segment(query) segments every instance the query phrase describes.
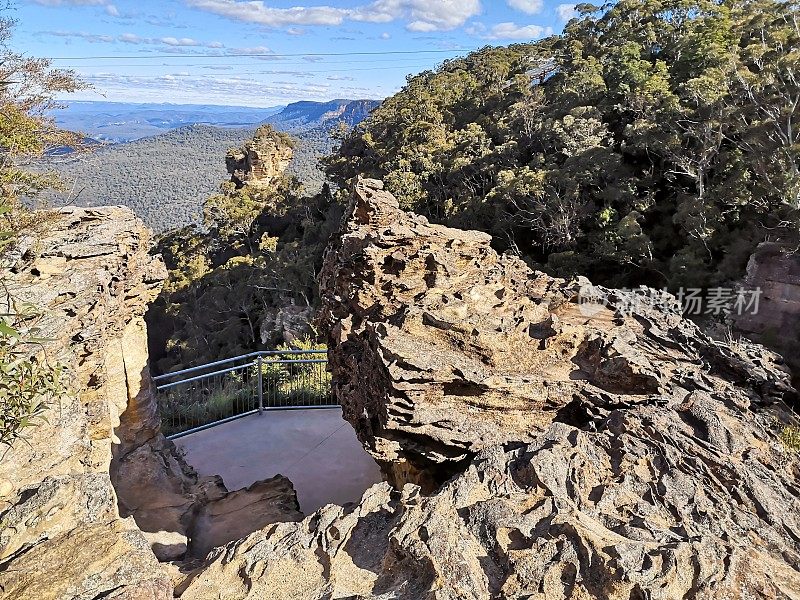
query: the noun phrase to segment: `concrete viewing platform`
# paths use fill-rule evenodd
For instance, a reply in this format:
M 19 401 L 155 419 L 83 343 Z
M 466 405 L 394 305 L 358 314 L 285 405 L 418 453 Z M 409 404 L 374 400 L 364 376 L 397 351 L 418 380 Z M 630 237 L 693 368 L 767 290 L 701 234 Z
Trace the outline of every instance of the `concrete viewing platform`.
M 341 504 L 358 501 L 366 489 L 382 480 L 377 465 L 361 446 L 351 425 L 343 419 L 340 408 L 310 410 L 272 410 L 260 415 L 252 415 L 175 440 L 176 446 L 184 451 L 186 460 L 201 476 L 221 475 L 228 490 L 232 491 L 247 487 L 256 481 L 269 478 L 279 474 L 289 478 L 294 485 L 302 511 L 307 515 L 327 504 Z

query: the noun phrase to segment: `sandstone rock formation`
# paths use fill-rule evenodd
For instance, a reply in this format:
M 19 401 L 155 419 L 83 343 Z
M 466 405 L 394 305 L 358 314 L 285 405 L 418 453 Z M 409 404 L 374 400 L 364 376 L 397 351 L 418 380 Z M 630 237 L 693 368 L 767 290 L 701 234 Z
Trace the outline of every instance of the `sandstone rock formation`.
M 229 542 L 276 520 L 298 520 L 302 518 L 291 482 L 281 477 L 254 484 L 250 489 L 229 493 L 219 477 L 198 478 L 162 434 L 149 374 L 144 313 L 149 302 L 155 297 L 166 274 L 162 262 L 149 254 L 149 233 L 127 208 L 79 209 L 69 208 L 54 215 L 44 239 L 24 239 L 4 267 L 3 283 L 13 298 L 37 306 L 42 315 L 37 324 L 48 360 L 61 362 L 69 371 L 70 390 L 47 411 L 48 421 L 28 430 L 26 440 L 0 452 L 0 597 L 11 600 L 108 598 L 153 600 L 173 597 L 173 581 L 157 560 L 204 556 L 211 547 Z
M 331 367 L 345 414 L 392 481 L 371 487 L 357 505 L 326 507 L 300 522 L 276 522 L 217 549 L 176 588 L 183 600 L 330 599 L 419 600 L 512 599 L 631 600 L 800 598 L 800 462 L 797 451 L 783 445 L 778 434 L 791 417 L 784 401 L 797 396 L 777 356 L 749 342 L 717 343 L 673 309 L 674 298 L 654 291 L 621 292 L 553 278 L 533 271 L 515 257 L 496 255 L 484 234 L 448 229 L 402 211 L 378 181 L 360 181 L 345 217 L 340 240 L 330 247 L 321 276 L 322 322 L 329 327 Z M 102 401 L 112 380 L 98 365 L 106 365 L 106 338 L 99 346 L 71 345 L 86 394 L 70 406 L 65 429 L 42 429 L 41 433 L 68 443 L 69 454 L 36 437 L 31 453 L 15 448 L 11 464 L 28 479 L 17 484 L 2 462 L 4 496 L 0 587 L 11 598 L 164 598 L 172 591 L 132 521 L 117 518 L 106 468 L 111 459 L 109 403 Z M 245 535 L 238 509 L 253 505 L 237 492 L 195 511 L 195 524 L 225 516 L 226 533 Z M 133 289 L 148 297 L 147 286 L 99 251 L 127 301 Z M 129 322 L 108 309 L 123 303 L 111 299 L 90 302 L 112 322 L 108 337 L 117 340 Z M 146 449 L 148 426 L 119 426 L 118 441 Z M 258 493 L 281 493 L 275 504 L 292 513 L 286 481 L 277 480 Z M 132 412 L 147 413 L 136 384 L 124 392 Z M 45 261 L 32 273 L 20 273 L 21 283 L 57 269 Z M 66 303 L 69 314 L 90 314 L 74 299 Z M 102 338 L 89 315 L 79 324 Z M 41 564 L 54 565 L 63 572 L 41 574 Z M 195 538 L 204 549 L 220 542 Z
M 761 291 L 757 311 L 749 310 L 740 315 L 733 316 L 736 327 L 746 336 L 784 355 L 795 376 L 800 378 L 800 355 L 797 351 L 797 341 L 800 337 L 800 257 L 795 246 L 790 246 L 769 242 L 760 245 L 749 261 L 746 278 L 743 282 L 747 289 Z
M 16 599 L 82 598 L 159 599 L 171 597 L 172 586 L 133 520 L 119 518 L 116 496 L 108 474 L 112 456 L 112 433 L 141 382 L 141 358 L 129 344 L 143 325 L 142 317 L 148 302 L 154 298 L 165 275 L 163 265 L 148 255 L 148 232 L 127 208 L 102 209 L 64 209 L 50 225 L 46 240 L 25 239 L 4 278 L 10 293 L 17 298 L 41 308 L 40 336 L 52 340 L 44 346 L 50 360 L 59 360 L 69 369 L 71 392 L 55 401 L 48 414 L 49 422 L 29 431 L 27 443 L 18 443 L 4 451 L 0 465 L 0 479 L 8 482 L 0 502 L 0 588 L 3 598 Z
M 275 131 L 269 126 L 262 126 L 256 132 L 254 138 L 241 149 L 231 149 L 226 156 L 226 167 L 231 176 L 231 181 L 239 188 L 249 185 L 259 187 L 269 187 L 283 174 L 291 161 L 293 154 L 293 150 L 290 138 L 286 135 Z
M 401 212 L 395 199 L 377 182 L 362 181 L 358 186 L 340 242 L 329 251 L 321 276 L 324 318 L 329 330 L 330 358 L 338 397 L 364 444 L 396 483 L 407 479 L 422 484 L 430 474 L 439 482 L 482 449 L 507 443 L 532 442 L 555 420 L 583 427 L 622 407 L 683 398 L 697 388 L 709 393 L 733 393 L 732 365 L 748 361 L 715 344 L 669 306 L 669 296 L 655 292 L 619 292 L 590 287 L 587 281 L 569 283 L 531 271 L 521 259 L 493 252 L 488 235 L 431 225 L 423 218 Z M 790 390 L 785 372 L 766 367 L 758 369 L 758 402 L 768 402 Z M 581 287 L 597 296 L 597 305 L 580 304 Z M 637 306 L 635 314 L 623 314 L 618 307 Z M 769 365 L 767 352 L 757 360 Z
M 583 598 L 800 598 L 800 502 L 797 495 L 800 466 L 796 452 L 783 446 L 777 433 L 790 416 L 782 399 L 795 394 L 777 356 L 745 341 L 731 346 L 713 341 L 671 307 L 672 298 L 652 291 L 628 293 L 592 288 L 593 305 L 579 302 L 589 282 L 568 283 L 530 270 L 519 259 L 495 254 L 486 235 L 431 225 L 423 218 L 403 213 L 378 182 L 361 181 L 346 217 L 341 240 L 330 249 L 322 275 L 323 321 L 330 326 L 330 358 L 339 398 L 366 447 L 385 467 L 398 489 L 383 484 L 370 489 L 355 508 L 327 507 L 299 524 L 277 524 L 215 552 L 184 593 L 183 598 L 438 598 Z

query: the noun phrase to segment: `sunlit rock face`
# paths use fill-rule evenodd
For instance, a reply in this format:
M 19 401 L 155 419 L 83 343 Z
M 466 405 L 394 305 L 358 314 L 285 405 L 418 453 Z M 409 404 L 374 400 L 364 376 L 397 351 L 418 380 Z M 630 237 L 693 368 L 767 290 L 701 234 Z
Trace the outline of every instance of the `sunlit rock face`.
M 757 346 L 730 347 L 714 342 L 671 306 L 671 297 L 652 290 L 625 292 L 592 287 L 587 280 L 568 282 L 533 271 L 517 257 L 495 253 L 486 234 L 432 225 L 420 216 L 404 212 L 380 182 L 366 180 L 357 185 L 339 240 L 329 249 L 320 279 L 323 304 L 322 319 L 329 332 L 330 361 L 339 400 L 366 447 L 396 482 L 438 483 L 483 449 L 501 444 L 533 442 L 556 421 L 587 429 L 597 429 L 615 411 L 642 405 L 679 405 L 693 394 L 723 397 L 742 405 L 769 405 L 790 390 L 786 373 L 772 363 L 775 356 Z
M 48 227 L 39 237 L 22 239 L 17 249 L 8 257 L 3 278 L 7 291 L 19 303 L 28 302 L 40 312 L 37 335 L 44 339 L 41 356 L 68 369 L 68 392 L 53 401 L 43 422 L 27 430 L 26 439 L 0 451 L 0 597 L 16 600 L 107 598 L 131 600 L 165 600 L 173 597 L 173 579 L 157 561 L 202 558 L 212 547 L 222 545 L 279 520 L 296 521 L 302 518 L 291 482 L 281 476 L 257 483 L 248 489 L 229 493 L 220 477 L 198 477 L 160 432 L 159 414 L 148 365 L 147 332 L 143 316 L 167 275 L 160 258 L 150 255 L 150 232 L 125 208 L 112 207 L 93 209 L 66 209 L 44 216 Z
M 650 290 L 628 293 L 588 287 L 588 282 L 567 283 L 532 271 L 516 258 L 497 256 L 484 234 L 442 228 L 401 210 L 377 181 L 360 181 L 337 240 L 330 248 L 321 277 L 322 322 L 329 327 L 330 361 L 339 399 L 367 448 L 383 465 L 392 482 L 371 487 L 355 507 L 326 507 L 299 523 L 278 523 L 213 552 L 182 595 L 182 599 L 349 598 L 407 600 L 520 599 L 755 599 L 800 597 L 800 505 L 797 494 L 800 472 L 797 454 L 778 439 L 789 414 L 783 400 L 795 393 L 772 353 L 746 342 L 729 345 L 714 342 L 669 307 L 673 300 Z
M 69 372 L 69 392 L 52 402 L 45 422 L 27 432 L 27 442 L 19 442 L 4 452 L 0 466 L 0 479 L 9 482 L 0 499 L 0 586 L 4 598 L 60 599 L 65 598 L 166 599 L 172 596 L 172 585 L 133 519 L 120 519 L 116 495 L 108 474 L 115 446 L 138 444 L 158 427 L 147 390 L 146 351 L 143 316 L 149 302 L 156 296 L 166 272 L 160 260 L 149 255 L 149 232 L 127 208 L 84 209 L 71 208 L 48 217 L 46 233 L 22 240 L 3 277 L 10 293 L 19 300 L 29 302 L 43 314 L 37 324 L 47 360 L 62 362 Z M 138 414 L 139 426 L 115 436 L 114 432 L 127 410 Z
M 283 175 L 293 156 L 293 150 L 285 135 L 275 132 L 270 126 L 264 126 L 257 130 L 253 139 L 245 144 L 243 148 L 229 151 L 226 157 L 226 166 L 232 181 L 238 188 L 246 185 L 258 187 L 270 187 Z
M 298 524 L 277 524 L 215 551 L 184 593 L 183 598 L 351 598 L 576 598 L 791 598 L 800 596 L 798 456 L 778 439 L 789 414 L 783 400 L 795 393 L 773 354 L 746 341 L 732 346 L 715 342 L 670 308 L 671 299 L 649 290 L 629 293 L 588 287 L 588 281 L 569 283 L 534 272 L 516 258 L 496 255 L 484 234 L 439 227 L 401 210 L 379 182 L 361 181 L 357 187 L 338 240 L 330 248 L 321 277 L 322 322 L 329 327 L 330 360 L 339 400 L 368 450 L 382 463 L 391 482 L 371 488 L 356 507 L 327 507 Z

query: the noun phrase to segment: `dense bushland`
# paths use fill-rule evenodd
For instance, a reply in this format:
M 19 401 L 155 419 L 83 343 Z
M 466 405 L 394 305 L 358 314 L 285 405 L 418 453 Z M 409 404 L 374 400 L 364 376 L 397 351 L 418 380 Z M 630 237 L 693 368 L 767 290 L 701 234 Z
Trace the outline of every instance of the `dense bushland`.
M 216 192 L 226 172 L 224 160 L 219 160 L 231 146 L 239 146 L 254 133 L 255 129 L 233 129 L 194 124 L 159 135 L 123 144 L 104 146 L 88 154 L 51 157 L 40 166 L 57 172 L 66 185 L 67 190 L 48 196 L 52 203 L 58 205 L 69 203 L 84 206 L 127 205 L 154 230 L 159 233 L 202 222 L 203 201 Z M 332 150 L 329 136 L 323 131 L 313 129 L 292 134 L 297 140 L 294 159 L 288 170 L 304 184 L 307 194 L 317 193 L 322 187 L 324 175 L 318 166 L 318 159 Z
M 598 281 L 618 285 L 650 284 L 657 287 L 710 286 L 742 276 L 750 252 L 763 239 L 796 235 L 800 189 L 800 25 L 797 2 L 772 0 L 623 0 L 601 8 L 579 5 L 580 16 L 569 23 L 562 34 L 536 43 L 485 49 L 410 78 L 402 91 L 387 101 L 347 137 L 340 152 L 328 160 L 327 173 L 340 185 L 359 174 L 381 178 L 404 205 L 439 222 L 491 232 L 500 248 L 513 250 L 558 275 L 585 274 Z
M 164 256 L 170 275 L 163 292 L 149 313 L 151 352 L 156 368 L 160 372 L 271 347 L 269 342 L 262 341 L 261 326 L 266 314 L 286 306 L 313 307 L 317 302 L 316 274 L 321 266 L 324 250 L 332 233 L 338 226 L 342 211 L 325 185 L 320 193 L 310 197 L 302 194 L 297 179 L 287 175 L 270 188 L 246 186 L 238 190 L 231 184 L 223 185 L 220 193 L 210 197 L 205 204 L 204 228 L 192 226 L 166 234 L 160 240 L 157 250 Z

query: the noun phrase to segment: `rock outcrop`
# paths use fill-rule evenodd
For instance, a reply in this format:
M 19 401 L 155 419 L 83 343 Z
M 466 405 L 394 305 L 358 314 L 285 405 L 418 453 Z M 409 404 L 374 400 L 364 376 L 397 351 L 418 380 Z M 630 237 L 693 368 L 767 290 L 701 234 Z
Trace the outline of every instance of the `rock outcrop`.
M 230 150 L 226 156 L 226 166 L 232 181 L 238 189 L 247 185 L 257 187 L 268 187 L 273 185 L 278 178 L 282 176 L 293 156 L 293 149 L 290 139 L 284 134 L 275 131 L 270 126 L 266 125 L 259 128 L 251 141 L 247 142 L 243 148 Z
M 361 181 L 346 216 L 341 240 L 330 248 L 322 275 L 323 321 L 330 326 L 330 359 L 340 401 L 364 442 L 394 480 L 368 489 L 358 506 L 328 506 L 298 524 L 278 523 L 214 552 L 185 588 L 183 600 L 315 599 L 346 598 L 409 600 L 431 599 L 630 600 L 800 598 L 800 463 L 796 452 L 779 442 L 779 431 L 789 417 L 784 398 L 795 394 L 777 356 L 744 340 L 732 345 L 715 342 L 678 314 L 673 298 L 651 291 L 624 293 L 556 279 L 529 270 L 520 260 L 494 254 L 485 235 L 440 227 L 402 211 L 377 181 Z
M 655 291 L 621 292 L 591 287 L 586 280 L 570 283 L 532 272 L 521 259 L 493 252 L 488 235 L 429 224 L 424 218 L 401 212 L 395 199 L 378 182 L 362 181 L 358 185 L 339 244 L 329 250 L 320 279 L 336 393 L 363 443 L 398 485 L 408 480 L 425 485 L 432 474 L 434 484 L 463 467 L 463 463 L 485 448 L 502 444 L 534 442 L 555 420 L 580 427 L 606 419 L 615 410 L 640 404 L 682 401 L 692 392 L 738 397 L 740 378 L 748 381 L 747 393 L 755 403 L 769 403 L 790 390 L 786 372 L 771 367 L 771 354 L 759 348 L 755 357 L 738 356 L 730 349 L 716 344 L 670 306 L 670 297 Z M 744 364 L 763 365 L 743 375 Z M 636 312 L 625 314 L 624 307 L 636 307 Z
M 289 304 L 284 306 L 265 309 L 259 331 L 262 345 L 266 347 L 275 347 L 282 344 L 294 344 L 299 340 L 312 334 L 313 309 L 308 306 L 298 306 L 294 304 Z
M 277 520 L 297 521 L 302 518 L 291 482 L 282 477 L 256 483 L 246 490 L 229 493 L 220 477 L 198 477 L 161 433 L 159 416 L 149 373 L 144 312 L 158 292 L 166 274 L 162 261 L 150 255 L 150 233 L 127 208 L 64 209 L 48 217 L 48 231 L 42 239 L 24 238 L 5 268 L 3 282 L 7 291 L 18 303 L 29 302 L 42 312 L 36 325 L 48 360 L 61 362 L 69 372 L 69 391 L 53 401 L 45 421 L 27 431 L 26 439 L 0 451 L 0 597 L 11 600 L 108 598 L 131 600 L 159 600 L 173 597 L 173 579 L 157 561 L 204 557 L 210 548 L 230 542 Z
M 253 534 L 214 549 L 177 589 L 184 600 L 363 599 L 800 599 L 800 462 L 797 451 L 782 445 L 779 432 L 791 418 L 784 399 L 796 396 L 780 358 L 751 342 L 717 343 L 674 309 L 674 298 L 654 291 L 622 292 L 567 282 L 531 270 L 515 257 L 496 255 L 487 236 L 431 224 L 402 210 L 377 181 L 359 181 L 338 241 L 328 249 L 321 284 L 322 320 L 329 330 L 329 357 L 340 402 L 366 447 L 383 466 L 391 482 L 374 485 L 355 506 L 327 506 L 302 521 L 270 523 Z M 89 390 L 69 404 L 63 432 L 60 426 L 38 429 L 31 449 L 14 449 L 9 468 L 3 459 L 0 589 L 10 598 L 165 598 L 172 590 L 132 521 L 119 518 L 106 469 L 111 460 L 112 402 L 108 341 L 120 338 L 131 319 L 111 310 L 133 296 L 149 296 L 146 276 L 136 276 L 106 254 L 121 252 L 119 243 L 83 254 L 101 256 L 99 298 L 67 298 L 58 336 L 78 336 L 71 349 L 82 389 Z M 242 493 L 229 494 L 195 512 L 195 522 L 222 520 L 224 533 L 208 529 L 213 539 L 193 539 L 203 550 L 220 543 L 217 533 L 244 535 L 239 509 L 253 506 Z M 291 514 L 287 483 L 279 479 L 257 491 Z M 148 426 L 119 427 L 118 442 L 146 447 Z M 135 401 L 140 384 L 128 385 L 124 396 L 134 411 L 147 415 L 146 400 Z M 18 275 L 21 284 L 59 269 L 46 260 L 36 270 Z M 91 315 L 96 307 L 111 325 L 102 332 Z M 262 509 L 263 522 L 274 520 L 274 513 Z M 138 250 L 124 254 L 135 266 Z M 81 236 L 77 223 L 68 235 Z M 21 482 L 7 478 L 18 470 Z
M 172 585 L 133 519 L 120 519 L 116 497 L 109 475 L 114 429 L 141 389 L 143 363 L 131 341 L 141 334 L 146 304 L 154 298 L 166 273 L 162 264 L 149 255 L 149 231 L 125 208 L 102 209 L 64 209 L 49 223 L 46 240 L 24 239 L 3 278 L 10 294 L 20 301 L 27 301 L 40 309 L 39 335 L 49 340 L 44 347 L 49 360 L 62 362 L 69 371 L 70 392 L 52 402 L 47 421 L 28 431 L 27 440 L 2 451 L 0 479 L 6 482 L 0 502 L 0 589 L 5 599 L 60 598 L 166 599 L 172 596 Z
M 395 485 L 376 485 L 353 507 L 327 507 L 298 524 L 277 524 L 215 551 L 184 592 L 183 599 L 327 598 L 458 599 L 510 598 L 551 599 L 800 598 L 800 464 L 796 453 L 779 442 L 779 431 L 790 415 L 782 399 L 795 393 L 775 355 L 746 341 L 731 345 L 715 342 L 671 307 L 675 299 L 655 292 L 624 293 L 558 280 L 530 270 L 518 258 L 497 256 L 484 234 L 447 229 L 401 211 L 379 182 L 361 181 L 345 219 L 341 240 L 329 250 L 322 275 L 323 321 L 330 326 L 330 359 L 339 398 L 366 447 L 385 466 Z
M 732 315 L 736 328 L 746 336 L 785 356 L 787 363 L 792 369 L 795 376 L 800 378 L 800 355 L 797 351 L 797 341 L 800 337 L 800 255 L 795 244 L 791 246 L 770 242 L 766 242 L 760 245 L 749 261 L 744 286 L 750 290 L 759 290 L 758 303 L 740 315 Z

